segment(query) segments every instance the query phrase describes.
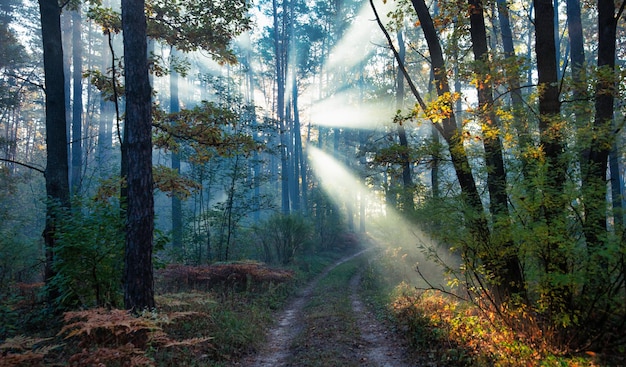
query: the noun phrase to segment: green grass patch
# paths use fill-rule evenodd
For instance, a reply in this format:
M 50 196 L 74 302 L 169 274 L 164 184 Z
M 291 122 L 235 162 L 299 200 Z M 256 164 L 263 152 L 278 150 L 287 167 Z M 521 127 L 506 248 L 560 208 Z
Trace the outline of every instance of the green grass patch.
M 287 364 L 302 366 L 361 366 L 357 356 L 357 350 L 359 346 L 360 334 L 350 300 L 346 295 L 350 288 L 349 284 L 350 280 L 357 272 L 362 265 L 362 256 L 340 265 L 331 271 L 326 277 L 322 278 L 313 291 L 309 303 L 305 306 L 302 332 L 296 337 L 291 346 L 291 358 Z

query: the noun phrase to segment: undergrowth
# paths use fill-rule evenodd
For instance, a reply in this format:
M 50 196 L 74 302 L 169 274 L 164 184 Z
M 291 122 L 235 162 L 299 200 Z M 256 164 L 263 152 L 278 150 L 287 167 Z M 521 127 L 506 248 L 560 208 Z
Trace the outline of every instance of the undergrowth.
M 366 296 L 369 301 L 379 312 L 379 316 L 393 320 L 397 328 L 407 338 L 415 353 L 428 356 L 436 365 L 481 367 L 486 366 L 504 367 L 551 366 L 567 367 L 622 366 L 625 360 L 618 358 L 607 359 L 590 351 L 572 353 L 554 348 L 530 321 L 532 317 L 522 311 L 514 311 L 500 310 L 498 314 L 476 300 L 472 302 L 463 301 L 456 297 L 433 290 L 423 291 L 407 283 L 403 274 L 396 274 L 390 258 L 390 252 L 381 251 L 377 260 L 371 262 L 363 281 Z
M 327 265 L 340 257 L 342 253 L 310 255 L 306 258 L 299 258 L 291 269 L 271 268 L 258 263 L 246 262 L 197 267 L 173 265 L 157 273 L 157 309 L 136 316 L 119 309 L 94 308 L 64 313 L 56 331 L 49 329 L 50 323 L 42 323 L 46 329 L 36 330 L 24 329 L 21 320 L 31 317 L 55 317 L 38 298 L 29 294 L 13 304 L 6 304 L 15 310 L 16 315 L 11 317 L 13 327 L 8 328 L 0 339 L 0 366 L 124 366 L 225 366 L 247 354 L 255 352 L 264 341 L 264 331 L 272 323 L 274 311 L 280 308 L 298 285 L 308 281 Z

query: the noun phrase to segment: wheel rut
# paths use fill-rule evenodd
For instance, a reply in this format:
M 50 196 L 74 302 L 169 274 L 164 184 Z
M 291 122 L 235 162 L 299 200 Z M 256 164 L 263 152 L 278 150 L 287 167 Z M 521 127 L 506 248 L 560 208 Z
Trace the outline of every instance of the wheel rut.
M 356 335 L 341 336 L 346 340 L 350 340 L 349 353 L 345 358 L 350 359 L 350 366 L 379 367 L 402 367 L 415 365 L 405 362 L 406 348 L 398 337 L 385 326 L 381 324 L 365 305 L 359 296 L 359 290 L 361 279 L 360 269 L 345 285 L 346 293 L 343 295 L 351 305 L 352 321 L 355 325 Z M 318 283 L 328 275 L 335 268 L 364 254 L 368 250 L 362 250 L 352 255 L 345 257 L 329 266 L 303 289 L 287 306 L 278 316 L 276 325 L 268 332 L 266 345 L 262 347 L 258 354 L 245 358 L 237 363 L 238 366 L 261 367 L 294 366 L 307 365 L 311 364 L 299 364 L 293 350 L 294 339 L 301 338 L 302 333 L 306 332 L 304 319 L 306 318 L 305 307 L 310 301 Z M 301 347 L 298 353 L 303 353 Z M 322 363 L 317 365 L 327 365 Z

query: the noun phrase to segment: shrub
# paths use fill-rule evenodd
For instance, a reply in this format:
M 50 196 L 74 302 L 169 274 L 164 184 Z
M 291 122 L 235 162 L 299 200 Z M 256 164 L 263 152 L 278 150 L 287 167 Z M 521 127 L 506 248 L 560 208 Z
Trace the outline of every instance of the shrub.
M 59 304 L 63 307 L 68 308 L 103 306 L 115 307 L 122 303 L 121 293 L 122 289 L 121 284 L 123 268 L 124 240 L 124 224 L 118 207 L 105 202 L 91 202 L 84 205 L 75 204 L 76 209 L 70 214 L 64 215 L 57 232 L 57 245 L 55 249 L 55 258 L 54 267 L 56 274 L 52 281 L 52 285 L 60 290 Z
M 257 237 L 260 244 L 262 260 L 266 262 L 277 262 L 286 265 L 292 262 L 297 252 L 301 249 L 305 242 L 310 240 L 312 232 L 310 224 L 300 215 L 295 214 L 287 215 L 278 214 L 272 217 L 258 227 L 256 230 Z

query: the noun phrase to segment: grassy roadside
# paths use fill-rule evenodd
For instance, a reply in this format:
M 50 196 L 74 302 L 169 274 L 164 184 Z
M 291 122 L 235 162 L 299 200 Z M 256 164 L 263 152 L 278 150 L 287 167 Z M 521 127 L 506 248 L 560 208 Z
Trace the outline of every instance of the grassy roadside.
M 374 259 L 370 261 L 362 279 L 361 295 L 381 320 L 391 323 L 409 342 L 418 359 L 424 360 L 422 365 L 436 365 L 472 367 L 492 366 L 513 367 L 532 366 L 553 367 L 577 367 L 624 366 L 623 356 L 609 361 L 601 359 L 593 353 L 567 354 L 552 350 L 549 345 L 532 342 L 533 338 L 515 333 L 492 313 L 482 311 L 475 305 L 431 291 L 426 292 L 418 290 L 404 282 L 406 275 L 396 271 L 402 267 L 394 267 L 394 257 L 382 250 L 373 255 Z
M 136 318 L 121 310 L 92 309 L 66 314 L 65 329 L 59 333 L 59 328 L 28 332 L 0 341 L 0 366 L 54 366 L 63 365 L 80 366 L 103 365 L 114 367 L 119 366 L 213 366 L 218 367 L 232 365 L 241 357 L 254 352 L 264 341 L 264 331 L 274 322 L 274 313 L 283 306 L 292 293 L 346 253 L 327 252 L 301 258 L 289 269 L 295 274 L 289 281 L 267 282 L 258 287 L 244 277 L 243 288 L 232 285 L 213 287 L 192 287 L 187 284 L 179 285 L 178 289 L 162 292 L 156 297 L 157 310 Z M 271 279 L 273 268 L 263 268 Z M 198 270 L 182 268 L 186 272 Z M 280 274 L 284 273 L 284 269 L 277 269 Z M 351 253 L 357 249 L 346 249 Z

